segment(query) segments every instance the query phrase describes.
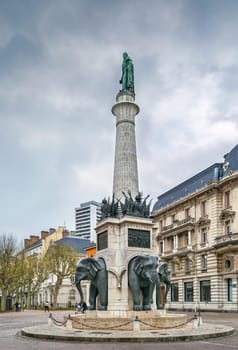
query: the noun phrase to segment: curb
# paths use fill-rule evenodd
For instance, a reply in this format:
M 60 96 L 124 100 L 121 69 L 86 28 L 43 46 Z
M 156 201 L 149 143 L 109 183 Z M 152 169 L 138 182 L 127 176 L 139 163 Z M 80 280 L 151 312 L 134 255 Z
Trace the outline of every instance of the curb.
M 38 326 L 25 328 L 21 330 L 21 335 L 34 338 L 43 339 L 62 341 L 68 341 L 92 343 L 99 343 L 103 342 L 112 343 L 116 342 L 137 343 L 144 343 L 149 342 L 151 343 L 185 341 L 201 340 L 211 338 L 222 337 L 231 335 L 235 332 L 232 327 L 222 326 L 216 326 L 208 324 L 202 324 L 204 325 L 196 329 L 190 328 L 182 328 L 178 330 L 169 330 L 167 334 L 166 330 L 158 331 L 154 331 L 134 332 L 129 332 L 101 331 L 65 330 L 59 327 Z

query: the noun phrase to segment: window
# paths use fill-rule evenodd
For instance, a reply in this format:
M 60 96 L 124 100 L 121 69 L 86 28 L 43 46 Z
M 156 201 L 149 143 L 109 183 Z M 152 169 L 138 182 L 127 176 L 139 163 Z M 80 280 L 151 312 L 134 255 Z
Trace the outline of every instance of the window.
M 229 278 L 227 280 L 227 301 L 230 302 L 232 301 L 232 280 L 233 279 Z
M 70 279 L 72 284 L 75 284 L 75 274 L 71 275 Z
M 229 208 L 230 206 L 230 191 L 228 191 L 224 193 L 224 208 Z
M 202 201 L 201 204 L 201 216 L 203 217 L 207 215 L 207 202 L 206 201 Z
M 171 286 L 171 302 L 178 302 L 178 283 L 172 283 Z
M 225 263 L 225 267 L 227 270 L 231 269 L 232 265 L 232 264 L 230 259 L 226 259 Z
M 160 231 L 162 231 L 163 225 L 163 221 L 161 220 L 160 219 L 159 224 Z
M 231 234 L 231 225 L 230 220 L 226 220 L 228 221 L 225 221 L 225 235 L 227 235 Z
M 193 300 L 193 282 L 185 282 L 184 285 L 184 301 L 187 302 L 192 302 Z
M 172 274 L 176 274 L 176 262 L 174 261 L 172 261 Z
M 200 281 L 200 301 L 203 302 L 210 302 L 211 300 L 211 292 L 210 281 L 208 280 L 204 281 Z
M 207 228 L 205 227 L 201 229 L 201 242 L 203 243 L 207 242 Z
M 163 241 L 160 241 L 160 254 L 163 254 Z
M 69 291 L 69 298 L 68 296 L 69 300 L 75 300 L 75 289 L 74 291 L 73 289 Z
M 191 209 L 187 208 L 185 210 L 185 219 L 188 219 L 190 216 L 190 210 Z
M 185 243 L 187 247 L 189 244 L 188 233 L 185 233 Z
M 201 269 L 203 270 L 207 270 L 207 255 L 205 254 L 204 253 L 201 257 Z
M 175 214 L 171 216 L 171 222 L 173 225 L 174 221 L 176 221 L 176 217 Z
M 191 263 L 189 259 L 187 258 L 185 261 L 185 270 L 186 274 L 188 272 L 190 272 L 191 268 Z

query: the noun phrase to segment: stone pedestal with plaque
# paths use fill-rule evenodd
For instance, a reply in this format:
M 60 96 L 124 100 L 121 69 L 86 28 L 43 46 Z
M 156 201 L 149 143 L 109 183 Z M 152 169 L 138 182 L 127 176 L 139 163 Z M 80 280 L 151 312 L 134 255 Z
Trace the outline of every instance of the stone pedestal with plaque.
M 128 310 L 133 310 L 131 293 L 128 287 L 128 262 L 134 257 L 140 255 L 155 255 L 155 251 L 152 248 L 152 219 L 148 218 L 133 217 L 129 216 L 125 216 L 121 218 L 112 218 L 110 217 L 100 222 L 96 227 L 97 237 L 97 258 L 103 258 L 106 264 L 108 273 L 108 310 L 115 311 L 121 313 Z

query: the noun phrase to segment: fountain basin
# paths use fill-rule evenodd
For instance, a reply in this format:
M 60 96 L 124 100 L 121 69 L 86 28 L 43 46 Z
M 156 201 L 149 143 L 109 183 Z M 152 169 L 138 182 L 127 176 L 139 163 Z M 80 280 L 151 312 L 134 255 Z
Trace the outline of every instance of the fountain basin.
M 187 315 L 183 314 L 172 314 L 168 313 L 164 310 L 142 311 L 103 311 L 96 310 L 92 311 L 89 311 L 83 314 L 82 313 L 70 315 L 72 323 L 72 328 L 86 330 L 106 330 L 131 331 L 140 330 L 145 331 L 159 329 L 167 329 L 180 327 L 186 324 L 187 320 Z

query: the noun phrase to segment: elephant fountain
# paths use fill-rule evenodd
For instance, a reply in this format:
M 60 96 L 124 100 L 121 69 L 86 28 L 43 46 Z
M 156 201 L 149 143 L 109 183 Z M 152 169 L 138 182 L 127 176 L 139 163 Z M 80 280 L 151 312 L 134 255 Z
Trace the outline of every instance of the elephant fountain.
M 79 292 L 81 298 L 81 302 L 84 301 L 84 296 L 82 291 L 81 284 L 80 284 L 82 280 L 91 280 L 89 295 L 89 305 L 88 310 L 96 310 L 96 299 L 99 295 L 99 303 L 98 310 L 107 310 L 108 300 L 108 276 L 105 263 L 102 258 L 82 258 L 78 263 L 76 267 L 75 278 L 75 284 Z
M 153 293 L 155 286 L 160 289 L 160 282 L 159 275 L 157 270 L 158 266 L 158 258 L 154 256 L 145 255 L 147 256 L 137 256 L 130 261 L 128 267 L 128 281 L 129 287 L 132 293 L 133 304 L 133 308 L 135 311 L 144 310 L 151 310 L 151 305 L 152 301 Z M 158 301 L 158 305 L 160 306 L 161 302 Z M 142 294 L 142 300 L 140 299 Z

